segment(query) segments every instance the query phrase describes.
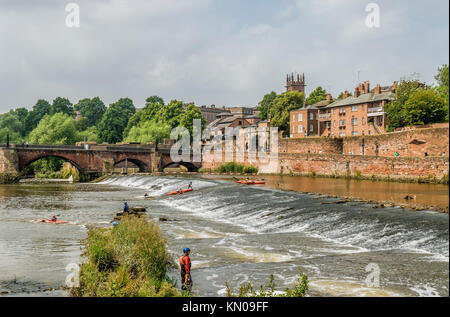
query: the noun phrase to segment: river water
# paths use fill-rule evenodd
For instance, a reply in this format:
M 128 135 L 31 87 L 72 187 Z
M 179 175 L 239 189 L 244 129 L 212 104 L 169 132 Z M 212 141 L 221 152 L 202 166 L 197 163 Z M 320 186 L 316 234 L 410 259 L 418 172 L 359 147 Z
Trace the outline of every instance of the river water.
M 250 186 L 237 184 L 226 179 L 138 176 L 117 176 L 96 184 L 25 184 L 0 186 L 0 296 L 66 296 L 61 288 L 67 275 L 66 265 L 82 262 L 82 241 L 86 236 L 88 226 L 109 226 L 115 212 L 119 211 L 126 200 L 130 206 L 143 206 L 147 208 L 149 218 L 157 221 L 168 241 L 168 248 L 175 265 L 183 247 L 191 247 L 192 271 L 195 293 L 201 296 L 224 296 L 226 282 L 235 288 L 242 283 L 250 281 L 256 286 L 267 284 L 272 273 L 280 290 L 294 285 L 299 269 L 308 275 L 311 296 L 449 296 L 449 215 L 430 211 L 415 211 L 393 207 L 374 209 L 372 205 L 362 202 L 334 203 L 339 199 L 324 197 L 318 194 L 297 192 L 298 188 L 291 184 L 308 182 L 299 178 L 280 182 L 291 188 L 282 187 L 278 178 L 268 179 L 268 186 Z M 439 201 L 436 205 L 448 203 L 448 186 L 426 187 L 404 187 L 390 184 L 391 191 L 401 196 L 405 191 L 421 199 Z M 310 185 L 319 192 L 334 194 L 342 190 L 342 180 L 326 180 L 326 185 Z M 178 196 L 168 197 L 165 193 L 186 185 L 192 179 L 195 191 Z M 37 218 L 46 218 L 56 213 L 61 214 L 60 219 L 70 223 L 57 225 L 33 222 Z M 169 273 L 175 279 L 180 278 L 175 266 Z M 144 192 L 149 192 L 152 199 L 143 199 Z M 335 191 L 328 192 L 334 183 Z M 159 221 L 165 217 L 170 221 Z M 368 184 L 364 189 L 371 190 Z

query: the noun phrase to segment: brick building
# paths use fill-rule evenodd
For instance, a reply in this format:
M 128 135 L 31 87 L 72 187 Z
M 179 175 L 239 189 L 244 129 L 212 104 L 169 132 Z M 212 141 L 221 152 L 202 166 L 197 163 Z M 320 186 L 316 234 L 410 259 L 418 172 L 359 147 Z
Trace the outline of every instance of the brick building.
M 305 93 L 305 86 L 306 86 L 305 82 L 305 78 L 304 74 L 301 76 L 297 74 L 297 78 L 295 79 L 293 72 L 291 75 L 287 75 L 286 84 L 286 89 L 288 92 L 291 91 L 297 91 L 303 93 Z
M 392 86 L 381 87 L 379 84 L 372 90 L 370 90 L 370 83 L 367 81 L 357 86 L 353 96 L 349 96 L 348 91 L 345 91 L 342 99 L 332 101 L 331 95 L 328 95 L 326 100 L 320 103 L 297 110 L 291 112 L 290 121 L 290 133 L 291 137 L 321 136 L 338 137 L 381 134 L 386 132 L 386 115 L 384 109 L 386 104 L 394 100 L 397 84 L 394 82 Z
M 208 125 L 212 122 L 217 119 L 217 115 L 218 115 L 225 112 L 230 112 L 224 108 L 226 107 L 218 108 L 216 108 L 215 105 L 211 105 L 210 108 L 204 105 L 200 107 L 198 107 L 200 110 L 202 114 L 202 115 L 206 121 L 206 125 Z

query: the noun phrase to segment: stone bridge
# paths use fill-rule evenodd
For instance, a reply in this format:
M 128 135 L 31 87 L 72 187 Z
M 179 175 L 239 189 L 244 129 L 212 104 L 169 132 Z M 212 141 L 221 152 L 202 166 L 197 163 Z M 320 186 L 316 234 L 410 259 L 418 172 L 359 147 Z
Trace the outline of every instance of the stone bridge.
M 111 173 L 116 165 L 126 162 L 130 162 L 139 167 L 139 172 L 155 172 L 162 171 L 168 167 L 177 167 L 181 165 L 186 167 L 191 172 L 195 172 L 201 167 L 201 163 L 183 162 L 175 162 L 171 159 L 169 146 L 162 146 L 155 149 L 155 145 L 93 145 L 75 146 L 31 145 L 25 146 L 19 145 L 11 145 L 7 147 L 4 146 L 0 147 L 0 173 L 15 174 L 19 174 L 30 164 L 42 158 L 49 157 L 57 157 L 69 162 L 78 169 L 81 174 L 100 174 Z

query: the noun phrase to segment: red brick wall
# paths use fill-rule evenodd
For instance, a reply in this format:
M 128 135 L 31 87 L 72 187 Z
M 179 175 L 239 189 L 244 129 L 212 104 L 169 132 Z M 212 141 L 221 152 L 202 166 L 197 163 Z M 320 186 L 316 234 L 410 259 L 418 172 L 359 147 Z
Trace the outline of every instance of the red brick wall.
M 430 156 L 449 156 L 449 126 L 443 128 L 421 129 L 370 136 L 364 136 L 364 154 L 367 155 L 393 157 L 397 151 L 399 156 L 412 157 L 423 157 L 425 152 Z M 356 136 L 354 137 L 345 137 L 343 141 L 343 154 L 362 155 L 362 136 Z
M 342 139 L 338 138 L 309 137 L 307 138 L 299 138 L 279 139 L 279 145 L 278 145 L 280 153 L 308 153 L 315 154 L 342 154 Z

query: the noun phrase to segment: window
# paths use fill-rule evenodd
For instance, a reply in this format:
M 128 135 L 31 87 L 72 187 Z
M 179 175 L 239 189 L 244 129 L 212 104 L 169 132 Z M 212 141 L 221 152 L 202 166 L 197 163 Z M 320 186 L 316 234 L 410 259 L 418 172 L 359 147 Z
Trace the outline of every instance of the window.
M 327 121 L 329 122 L 325 122 L 325 125 L 327 129 L 331 128 L 331 122 Z
M 336 120 L 333 120 L 333 126 L 336 127 Z
M 303 127 L 304 126 L 300 125 L 298 127 L 298 133 L 302 133 L 303 131 Z
M 314 126 L 311 124 L 310 123 L 309 130 L 312 131 L 314 130 Z
M 295 114 L 293 114 L 292 118 L 292 122 L 295 122 Z
M 341 125 L 339 126 L 345 126 L 346 122 L 345 120 L 340 120 L 339 124 Z
M 340 108 L 339 111 L 340 114 L 345 114 L 346 113 L 346 109 L 344 108 Z
M 357 111 L 358 111 L 358 106 L 352 106 L 352 112 Z
M 353 131 L 352 134 L 354 136 L 358 135 L 359 134 L 355 131 Z
M 314 120 L 314 115 L 311 111 L 310 116 L 310 120 Z
M 358 124 L 358 119 L 357 118 L 353 118 L 352 121 L 352 125 L 355 126 Z
M 338 135 L 341 137 L 345 137 L 346 136 L 345 132 L 342 132 Z
M 365 125 L 365 118 L 362 118 L 362 125 Z
M 300 112 L 300 114 L 298 114 L 298 121 L 301 122 L 303 121 L 303 116 Z

